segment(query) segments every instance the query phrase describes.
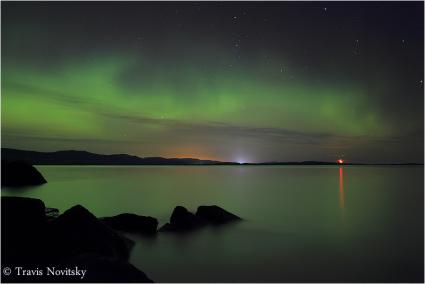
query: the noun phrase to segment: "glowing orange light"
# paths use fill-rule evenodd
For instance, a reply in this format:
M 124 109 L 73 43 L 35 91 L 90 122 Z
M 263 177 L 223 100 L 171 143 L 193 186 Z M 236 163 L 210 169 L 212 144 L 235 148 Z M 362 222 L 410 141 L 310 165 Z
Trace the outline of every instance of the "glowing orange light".
M 338 164 L 343 164 L 345 162 L 341 159 L 338 159 L 337 163 L 338 161 Z

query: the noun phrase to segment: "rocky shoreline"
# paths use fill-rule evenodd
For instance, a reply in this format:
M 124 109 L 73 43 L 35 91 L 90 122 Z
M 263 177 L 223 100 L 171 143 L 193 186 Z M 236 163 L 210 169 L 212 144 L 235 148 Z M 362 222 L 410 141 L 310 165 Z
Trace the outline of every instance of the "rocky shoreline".
M 190 232 L 208 225 L 216 226 L 242 220 L 239 217 L 217 206 L 200 206 L 194 215 L 182 206 L 178 206 L 174 209 L 169 222 L 158 230 L 158 222 L 156 218 L 128 213 L 110 217 L 97 218 L 89 211 L 81 205 L 74 206 L 60 214 L 56 208 L 46 208 L 44 202 L 38 199 L 18 197 L 1 197 L 2 223 L 2 267 L 15 268 L 9 275 L 3 275 L 2 282 L 147 282 L 154 281 L 127 261 L 135 242 L 125 236 L 122 232 L 129 232 L 147 236 L 154 236 L 159 233 L 177 233 Z
M 140 283 L 153 282 L 147 275 L 128 262 L 131 250 L 134 245 L 134 241 L 125 236 L 124 232 L 135 233 L 146 236 L 154 236 L 160 232 L 175 233 L 189 232 L 208 225 L 216 226 L 241 220 L 239 217 L 215 205 L 209 206 L 199 206 L 195 214 L 180 206 L 175 207 L 168 223 L 163 226 L 158 231 L 158 220 L 154 217 L 125 213 L 109 217 L 98 218 L 81 205 L 76 205 L 60 214 L 59 209 L 46 207 L 43 201 L 39 199 L 20 197 L 1 197 L 2 260 L 3 276 L 1 282 L 136 282 Z M 39 185 L 47 182 L 34 166 L 21 162 L 9 162 L 2 160 L 2 186 L 20 187 L 24 186 Z

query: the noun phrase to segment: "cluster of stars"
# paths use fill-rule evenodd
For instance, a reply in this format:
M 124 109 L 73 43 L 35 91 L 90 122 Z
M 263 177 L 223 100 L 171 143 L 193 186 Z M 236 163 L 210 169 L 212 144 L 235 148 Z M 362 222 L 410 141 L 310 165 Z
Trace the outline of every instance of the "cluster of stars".
M 233 59 L 231 62 L 227 62 L 227 67 L 232 68 L 236 65 L 241 58 L 241 42 L 248 39 L 248 33 L 240 31 L 239 33 L 235 34 L 231 40 L 231 48 Z M 230 19 L 233 24 L 239 24 L 244 17 L 248 15 L 245 9 L 234 14 L 230 14 Z M 360 56 L 360 39 L 355 38 L 353 39 L 352 54 L 355 56 Z M 295 78 L 294 74 L 290 74 L 287 69 L 284 65 L 277 65 L 277 72 L 286 76 L 291 79 Z M 182 9 L 179 8 L 174 10 L 175 14 L 180 16 L 184 14 Z M 197 12 L 201 12 L 201 8 L 198 3 L 194 3 L 194 8 Z M 144 40 L 143 36 L 139 34 L 136 36 L 136 40 L 140 43 Z M 399 39 L 403 46 L 407 45 L 407 40 L 403 38 Z M 269 63 L 269 57 L 266 53 L 263 57 L 267 64 Z M 268 22 L 269 18 L 265 17 L 259 18 L 264 22 Z M 326 13 L 328 12 L 328 7 L 322 7 L 322 11 Z M 209 23 L 210 28 L 216 28 L 216 25 L 213 23 Z M 301 69 L 305 72 L 309 70 L 308 66 Z M 184 25 L 180 22 L 176 24 L 180 28 Z M 419 85 L 423 85 L 423 80 L 418 80 Z

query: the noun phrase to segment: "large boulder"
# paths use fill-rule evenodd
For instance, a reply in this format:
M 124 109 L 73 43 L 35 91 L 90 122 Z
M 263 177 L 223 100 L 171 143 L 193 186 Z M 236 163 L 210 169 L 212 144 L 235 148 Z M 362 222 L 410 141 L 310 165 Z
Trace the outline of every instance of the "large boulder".
M 1 259 L 3 267 L 22 267 L 36 271 L 42 271 L 43 275 L 19 276 L 13 270 L 11 275 L 2 275 L 2 282 L 153 282 L 145 274 L 127 262 L 130 249 L 134 243 L 102 223 L 86 209 L 78 204 L 57 217 L 58 210 L 53 208 L 46 208 L 41 200 L 29 198 L 9 197 L 1 197 L 2 225 L 2 248 Z M 47 276 L 47 267 L 58 269 L 87 269 L 84 279 L 78 276 L 68 275 Z
M 152 235 L 157 232 L 158 222 L 156 218 L 127 213 L 123 213 L 125 214 L 120 214 L 116 216 L 110 217 L 105 217 L 100 219 L 103 223 L 116 230 L 128 232 L 133 232 L 143 234 Z
M 36 185 L 40 185 L 48 182 L 45 179 L 37 169 L 33 166 L 25 162 L 13 161 L 15 162 L 9 162 L 2 159 L 1 176 L 1 186 L 14 187 L 27 186 Z
M 196 212 L 196 216 L 208 223 L 214 225 L 219 225 L 228 223 L 241 220 L 241 218 L 229 212 L 218 206 L 214 205 L 210 206 L 199 206 Z
M 45 234 L 47 223 L 45 213 L 45 206 L 43 202 L 38 199 L 18 197 L 1 197 L 1 225 L 2 261 L 3 265 L 24 264 L 38 261 L 43 254 L 42 246 L 45 244 Z
M 160 231 L 188 231 L 202 227 L 205 224 L 202 219 L 201 219 L 194 214 L 188 211 L 185 207 L 181 206 L 176 206 L 174 209 L 170 218 L 170 222 L 161 227 Z
M 42 200 L 32 198 L 20 197 L 2 196 L 1 199 L 2 225 L 7 226 L 11 228 L 12 226 L 18 230 L 28 230 L 28 228 L 38 227 L 45 224 L 46 219 L 45 212 L 46 208 Z
M 129 256 L 129 252 L 134 243 L 127 238 L 114 231 L 100 221 L 91 213 L 87 209 L 80 205 L 76 205 L 65 212 L 51 222 L 51 232 L 55 245 L 51 247 L 58 252 L 58 258 L 71 257 L 86 253 L 93 253 L 108 257 L 117 258 L 126 260 Z

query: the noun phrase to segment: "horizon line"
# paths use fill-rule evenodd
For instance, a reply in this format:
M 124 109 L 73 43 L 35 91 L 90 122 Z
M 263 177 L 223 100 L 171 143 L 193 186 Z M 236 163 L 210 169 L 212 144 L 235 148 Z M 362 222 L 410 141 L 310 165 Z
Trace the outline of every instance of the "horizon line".
M 85 150 L 75 150 L 71 149 L 67 150 L 59 150 L 47 152 L 43 151 L 21 149 L 5 147 L 1 147 L 2 150 L 5 149 L 20 151 L 36 152 L 48 154 L 60 152 L 84 152 L 97 155 L 109 156 L 118 155 L 123 155 L 136 157 L 140 159 L 158 158 L 170 160 L 176 159 L 179 160 L 192 159 L 190 160 L 208 161 L 222 163 L 227 163 L 237 165 L 262 165 L 285 164 L 292 164 L 315 163 L 320 163 L 333 165 L 334 164 L 338 165 L 338 158 L 334 161 L 313 160 L 291 161 L 275 161 L 253 162 L 244 162 L 230 161 L 226 161 L 211 159 L 207 159 L 191 157 L 180 157 L 182 158 L 175 157 L 153 156 L 147 156 L 141 157 L 137 155 L 121 153 L 111 154 L 106 154 L 96 153 Z M 345 162 L 339 165 L 424 165 L 424 162 L 389 162 L 385 163 L 381 162 L 354 162 Z

